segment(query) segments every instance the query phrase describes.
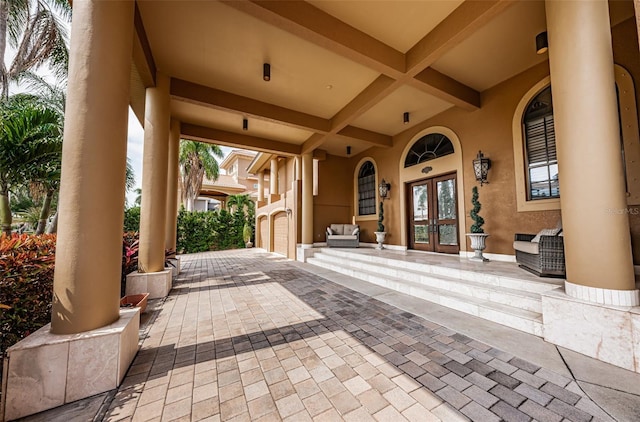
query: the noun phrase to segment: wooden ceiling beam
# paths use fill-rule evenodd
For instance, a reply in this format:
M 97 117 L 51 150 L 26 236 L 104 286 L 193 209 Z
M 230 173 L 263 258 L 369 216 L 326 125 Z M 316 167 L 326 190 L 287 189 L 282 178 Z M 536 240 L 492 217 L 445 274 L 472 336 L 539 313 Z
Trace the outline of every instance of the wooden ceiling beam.
M 289 1 L 272 1 L 252 0 L 248 1 L 227 0 L 223 3 L 295 35 L 312 43 L 337 53 L 347 58 L 384 74 L 388 74 L 394 77 L 400 77 L 405 71 L 405 59 L 404 54 L 382 42 L 306 2 L 301 0 Z
M 446 53 L 462 42 L 508 7 L 513 4 L 513 0 L 489 0 L 481 1 L 467 0 L 458 7 L 406 53 L 406 71 L 407 75 L 414 77 L 425 69 L 433 64 Z
M 222 110 L 236 112 L 267 120 L 273 121 L 298 128 L 316 132 L 327 133 L 330 129 L 331 124 L 329 120 L 271 104 L 256 100 L 176 78 L 172 78 L 170 91 L 172 98 L 182 101 L 206 106 Z
M 240 147 L 263 152 L 272 153 L 280 155 L 293 156 L 301 154 L 301 146 L 265 138 L 235 133 L 187 123 L 181 123 L 181 136 L 186 139 L 234 147 Z
M 444 74 L 439 72 L 432 68 L 427 68 L 415 76 L 415 77 L 409 84 L 414 87 L 427 93 L 449 102 L 468 111 L 474 111 L 480 108 L 480 93 L 473 89 Z

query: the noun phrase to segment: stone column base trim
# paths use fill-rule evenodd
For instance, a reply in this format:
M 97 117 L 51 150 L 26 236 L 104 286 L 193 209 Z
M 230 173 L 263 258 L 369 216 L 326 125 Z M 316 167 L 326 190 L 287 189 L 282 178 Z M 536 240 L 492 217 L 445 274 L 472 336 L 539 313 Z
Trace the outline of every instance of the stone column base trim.
M 167 261 L 171 264 L 168 266 L 164 268 L 166 269 L 171 269 L 172 271 L 173 277 L 178 277 L 176 276 L 180 274 L 181 268 L 180 257 L 176 256 L 175 258 L 169 258 Z
M 313 245 L 303 244 L 298 244 L 296 250 L 296 260 L 300 262 L 307 262 L 307 258 L 313 257 L 314 253 Z
M 166 269 L 162 271 L 149 273 L 132 272 L 126 276 L 126 295 L 149 293 L 149 299 L 165 298 L 168 295 L 172 287 L 172 269 Z
M 640 373 L 640 309 L 636 307 L 622 307 L 588 302 L 568 296 L 560 289 L 556 289 L 542 294 L 543 336 L 546 341 L 628 370 Z
M 574 298 L 605 305 L 622 306 L 640 306 L 640 294 L 639 290 L 617 290 L 598 288 L 580 285 L 565 281 L 565 294 Z
M 117 388 L 123 379 L 138 350 L 138 344 L 140 317 L 139 308 L 120 310 L 120 319 L 110 325 L 90 331 L 76 334 L 61 335 L 50 333 L 50 323 L 8 349 L 4 362 L 2 406 L 0 408 L 0 420 L 12 420 L 30 415 Z

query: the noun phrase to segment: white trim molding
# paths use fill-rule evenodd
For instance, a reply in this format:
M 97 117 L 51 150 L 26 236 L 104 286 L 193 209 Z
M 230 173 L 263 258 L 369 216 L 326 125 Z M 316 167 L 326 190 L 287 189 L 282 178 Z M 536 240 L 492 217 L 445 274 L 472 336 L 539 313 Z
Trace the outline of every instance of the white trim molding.
M 500 254 L 488 253 L 483 253 L 484 256 L 489 259 L 494 261 L 509 262 L 515 263 L 516 259 L 515 255 Z M 475 255 L 475 251 L 459 251 L 460 258 L 470 258 Z
M 639 290 L 617 290 L 598 288 L 580 285 L 565 281 L 565 294 L 574 298 L 605 305 L 622 306 L 640 306 L 640 294 Z

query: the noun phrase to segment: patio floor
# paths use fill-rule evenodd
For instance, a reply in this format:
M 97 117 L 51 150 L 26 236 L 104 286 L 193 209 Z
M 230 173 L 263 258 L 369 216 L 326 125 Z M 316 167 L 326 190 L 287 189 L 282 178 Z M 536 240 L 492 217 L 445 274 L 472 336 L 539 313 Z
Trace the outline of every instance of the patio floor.
M 182 257 L 182 271 L 168 299 L 152 303 L 143 332 L 142 347 L 119 390 L 28 418 L 32 421 L 115 420 L 254 421 L 341 421 L 501 421 L 585 421 L 640 420 L 640 376 L 558 348 L 538 338 L 332 272 L 292 261 L 256 249 L 186 255 Z

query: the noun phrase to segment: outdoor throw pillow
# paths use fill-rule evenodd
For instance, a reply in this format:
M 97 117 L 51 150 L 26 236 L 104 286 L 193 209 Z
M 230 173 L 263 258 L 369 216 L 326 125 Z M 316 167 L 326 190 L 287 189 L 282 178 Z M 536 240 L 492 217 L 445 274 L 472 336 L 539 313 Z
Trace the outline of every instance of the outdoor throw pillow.
M 327 235 L 332 235 L 334 234 L 331 228 L 329 227 L 326 228 Z
M 359 232 L 359 228 L 355 228 L 352 233 L 352 235 L 357 235 Z
M 539 243 L 540 239 L 540 237 L 544 235 L 547 236 L 555 236 L 559 234 L 559 232 L 563 229 L 555 228 L 553 229 L 543 229 L 530 241 L 534 243 Z

